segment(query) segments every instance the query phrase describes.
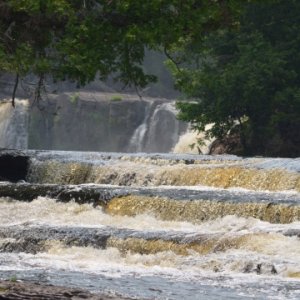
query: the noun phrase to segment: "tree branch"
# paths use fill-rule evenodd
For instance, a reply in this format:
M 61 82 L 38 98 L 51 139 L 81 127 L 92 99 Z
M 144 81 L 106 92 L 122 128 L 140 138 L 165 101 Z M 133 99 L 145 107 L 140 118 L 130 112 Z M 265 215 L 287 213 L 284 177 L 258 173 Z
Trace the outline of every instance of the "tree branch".
M 179 66 L 179 63 L 176 61 L 175 60 L 168 52 L 165 46 L 164 48 L 164 53 L 169 60 L 173 63 L 179 72 L 181 72 L 181 70 Z
M 12 106 L 15 107 L 15 98 L 17 89 L 19 82 L 19 74 L 17 73 L 16 75 L 14 87 L 12 97 Z

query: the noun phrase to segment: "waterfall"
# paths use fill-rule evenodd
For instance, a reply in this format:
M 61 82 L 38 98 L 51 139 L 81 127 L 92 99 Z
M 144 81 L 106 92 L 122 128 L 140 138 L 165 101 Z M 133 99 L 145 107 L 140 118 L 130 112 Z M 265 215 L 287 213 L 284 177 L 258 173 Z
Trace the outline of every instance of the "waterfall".
M 6 102 L 0 102 L 0 148 L 23 149 L 27 149 L 28 145 L 28 100 L 15 100 L 15 109 L 12 105 L 10 101 Z
M 75 152 L 45 151 L 34 155 L 26 180 L 37 183 L 76 184 L 89 183 L 134 186 L 160 186 L 164 185 L 183 186 L 211 186 L 217 188 L 241 188 L 253 190 L 266 190 L 270 191 L 293 190 L 300 192 L 300 161 L 296 159 L 285 159 L 249 158 L 244 159 L 234 156 L 214 156 L 178 154 L 132 154 Z
M 15 276 L 26 284 L 27 280 L 69 287 L 73 287 L 117 295 L 122 298 L 191 300 L 198 299 L 241 299 L 245 295 L 258 299 L 299 299 L 300 277 L 300 159 L 251 157 L 245 158 L 229 155 L 218 155 L 120 153 L 20 150 L 0 150 L 0 278 L 9 279 Z M 144 142 L 155 133 L 156 120 L 172 108 L 161 103 L 152 108 Z
M 179 122 L 176 118 L 177 111 L 176 111 L 174 103 L 162 103 L 156 107 L 150 119 L 148 132 L 146 133 L 147 139 L 145 145 L 145 152 L 169 152 L 173 147 L 178 140 L 180 133 Z
M 145 112 L 143 122 L 137 127 L 132 136 L 130 140 L 128 148 L 128 152 L 143 152 L 144 147 L 144 141 L 149 124 L 149 120 L 151 117 L 151 112 L 155 103 L 156 102 L 149 102 L 145 107 Z
M 148 98 L 143 100 L 135 99 L 133 95 L 122 95 L 122 100 L 118 101 L 111 101 L 109 95 L 104 96 L 100 93 L 93 94 L 94 100 L 90 96 L 81 92 L 73 102 L 72 95 L 66 94 L 51 98 L 46 109 L 42 112 L 34 107 L 30 112 L 29 136 L 30 138 L 28 145 L 29 149 L 42 149 L 88 151 L 131 152 L 170 152 L 177 142 L 179 137 L 186 129 L 187 125 L 176 119 L 176 112 L 174 103 L 164 99 Z
M 174 146 L 177 142 L 181 133 L 184 131 L 186 126 L 178 121 L 176 118 L 177 111 L 176 111 L 174 102 L 168 102 L 164 103 L 158 102 L 152 102 L 146 109 L 145 117 L 143 122 L 135 131 L 131 139 L 130 138 L 129 151 L 127 152 L 144 152 L 148 153 L 159 152 L 169 152 Z
M 71 103 L 65 95 L 58 99 L 51 102 L 44 112 L 34 108 L 29 111 L 28 100 L 17 100 L 15 109 L 10 102 L 0 102 L 0 147 L 20 149 L 44 149 L 98 151 L 123 152 L 139 152 L 154 153 L 161 152 L 165 153 L 170 152 L 177 142 L 182 133 L 186 131 L 187 125 L 176 118 L 175 102 L 166 102 L 162 100 L 123 100 L 118 102 L 79 100 L 77 104 Z
M 172 151 L 174 153 L 180 153 L 201 154 L 209 154 L 210 147 L 214 139 L 210 138 L 206 138 L 205 131 L 210 129 L 213 126 L 210 124 L 208 125 L 207 125 L 204 132 L 198 132 L 190 128 L 180 136 L 178 141 Z

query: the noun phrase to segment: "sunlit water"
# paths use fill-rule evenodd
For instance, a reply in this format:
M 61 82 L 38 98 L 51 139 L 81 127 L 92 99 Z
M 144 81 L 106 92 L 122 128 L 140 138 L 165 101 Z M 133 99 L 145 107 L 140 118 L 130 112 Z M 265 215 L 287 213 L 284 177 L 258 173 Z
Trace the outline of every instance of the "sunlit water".
M 84 190 L 96 190 L 108 198 L 91 204 L 79 204 L 74 201 L 64 203 L 48 197 L 38 197 L 29 203 L 7 198 L 0 198 L 0 277 L 25 279 L 98 291 L 141 299 L 300 299 L 300 159 L 243 158 L 232 156 L 208 156 L 186 155 L 59 152 L 29 152 L 29 171 L 25 179 L 28 183 L 65 185 L 70 194 Z M 26 183 L 17 183 L 12 189 L 22 185 L 26 189 Z
M 47 250 L 35 254 L 29 253 L 0 253 L 1 276 L 5 278 L 12 276 L 63 285 L 85 287 L 93 291 L 103 290 L 107 293 L 119 294 L 138 298 L 159 299 L 212 299 L 225 298 L 296 299 L 300 297 L 300 242 L 298 236 L 285 236 L 281 233 L 290 228 L 300 229 L 299 221 L 288 224 L 273 224 L 253 218 L 242 218 L 231 215 L 197 224 L 188 222 L 166 221 L 145 214 L 132 217 L 106 214 L 102 208 L 87 204 L 79 205 L 74 202 L 64 203 L 57 202 L 53 199 L 40 197 L 30 203 L 1 198 L 0 226 L 9 228 L 14 225 L 19 227 L 30 228 L 30 226 L 77 226 L 89 228 L 103 228 L 110 226 L 142 232 L 150 232 L 183 233 L 187 235 L 200 234 L 220 234 L 228 241 L 238 236 L 245 236 L 244 241 L 203 254 L 192 248 L 182 256 L 174 251 L 162 248 L 158 251 L 143 253 L 136 250 L 137 241 L 117 241 L 112 236 L 106 249 L 97 249 L 90 246 L 86 247 L 66 246 L 60 241 L 50 241 Z M 7 243 L 7 239 L 0 239 L 0 245 Z M 260 271 L 256 270 L 258 265 L 262 265 Z M 124 243 L 128 249 L 124 252 Z M 276 274 L 271 270 L 276 267 Z M 148 247 L 157 247 L 156 244 Z M 148 249 L 145 244 L 143 249 Z

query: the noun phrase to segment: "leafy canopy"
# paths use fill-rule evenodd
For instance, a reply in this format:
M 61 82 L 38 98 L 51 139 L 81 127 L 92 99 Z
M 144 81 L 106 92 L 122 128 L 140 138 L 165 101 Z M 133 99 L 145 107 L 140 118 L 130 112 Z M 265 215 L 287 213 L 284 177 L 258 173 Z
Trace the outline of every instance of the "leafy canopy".
M 300 148 L 299 132 L 300 125 L 300 2 L 296 0 L 277 0 L 251 3 L 245 3 L 243 11 L 239 20 L 238 29 L 227 28 L 218 30 L 209 34 L 199 44 L 187 46 L 183 55 L 191 58 L 190 63 L 179 67 L 171 62 L 171 67 L 177 79 L 177 85 L 188 97 L 195 101 L 177 103 L 180 110 L 179 117 L 183 120 L 191 122 L 195 129 L 203 130 L 207 124 L 213 123 L 212 128 L 208 131 L 208 135 L 219 138 L 238 132 L 245 154 L 275 155 L 279 144 L 286 144 L 287 150 L 282 150 L 282 155 L 299 156 Z
M 94 79 L 97 73 L 104 80 L 110 73 L 126 85 L 144 86 L 149 82 L 155 80 L 154 76 L 144 73 L 141 65 L 143 61 L 145 48 L 157 50 L 164 49 L 166 53 L 187 40 L 197 40 L 207 32 L 223 25 L 230 25 L 232 21 L 231 16 L 238 11 L 241 0 L 230 1 L 214 0 L 154 0 L 148 1 L 138 0 L 7 0 L 0 2 L 0 70 L 16 74 L 16 86 L 19 78 L 29 74 L 35 74 L 39 79 L 38 87 L 42 85 L 45 75 L 50 75 L 56 80 L 70 79 L 76 81 L 79 85 L 83 85 Z

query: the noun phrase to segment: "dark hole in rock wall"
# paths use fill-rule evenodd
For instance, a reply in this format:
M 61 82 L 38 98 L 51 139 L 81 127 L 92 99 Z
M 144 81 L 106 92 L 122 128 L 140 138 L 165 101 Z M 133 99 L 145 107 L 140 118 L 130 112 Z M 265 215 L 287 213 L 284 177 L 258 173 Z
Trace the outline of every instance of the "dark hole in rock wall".
M 7 181 L 16 182 L 21 180 L 25 180 L 27 174 L 29 159 L 27 156 L 14 154 L 5 153 L 5 154 L 0 153 L 0 180 L 3 181 Z

